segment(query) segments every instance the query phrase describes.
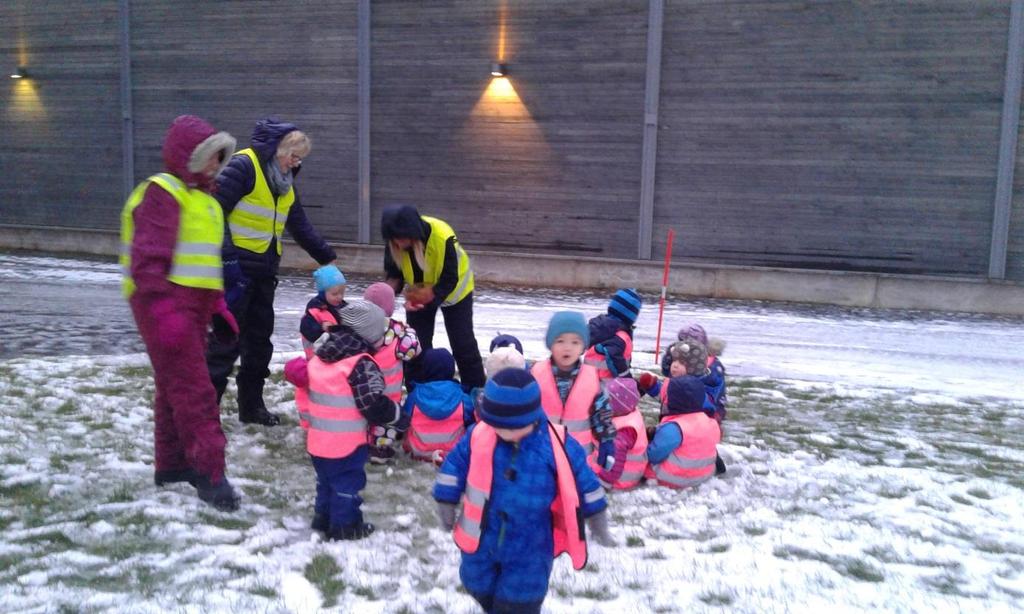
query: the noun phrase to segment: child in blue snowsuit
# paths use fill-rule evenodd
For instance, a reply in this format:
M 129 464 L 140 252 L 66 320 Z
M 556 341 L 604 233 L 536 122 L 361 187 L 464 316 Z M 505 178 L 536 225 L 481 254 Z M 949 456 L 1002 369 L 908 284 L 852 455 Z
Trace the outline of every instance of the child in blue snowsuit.
M 540 388 L 531 374 L 523 369 L 507 368 L 496 373 L 486 384 L 482 402 L 477 411 L 483 423 L 473 426 L 448 455 L 438 473 L 433 490 L 442 526 L 450 530 L 456 525 L 456 505 L 467 488 L 474 432 L 481 428 L 493 428 L 497 435 L 491 460 L 492 478 L 488 502 L 484 506 L 477 550 L 471 553 L 463 548 L 460 578 L 465 588 L 487 612 L 539 612 L 547 591 L 553 563 L 554 542 L 552 504 L 559 492 L 556 476 L 556 456 L 549 432 L 550 426 L 541 407 Z M 587 464 L 584 450 L 571 436 L 565 436 L 564 449 L 574 478 L 582 515 L 600 543 L 614 544 L 608 532 L 604 490 Z M 461 528 L 467 519 L 465 510 L 459 522 Z M 478 497 L 478 493 L 468 492 L 467 497 Z
M 463 432 L 463 428 L 475 422 L 472 395 L 464 391 L 459 381 L 455 380 L 455 361 L 448 349 L 434 348 L 423 353 L 419 358 L 420 366 L 417 370 L 418 381 L 407 397 L 403 409 L 410 422 L 410 428 L 404 441 L 405 450 L 419 459 L 440 461 L 451 445 L 432 445 L 428 442 L 420 443 L 420 425 L 427 419 L 436 423 L 446 422 L 451 424 L 450 431 L 446 428 L 445 432 Z M 461 406 L 462 410 L 457 420 L 452 414 Z

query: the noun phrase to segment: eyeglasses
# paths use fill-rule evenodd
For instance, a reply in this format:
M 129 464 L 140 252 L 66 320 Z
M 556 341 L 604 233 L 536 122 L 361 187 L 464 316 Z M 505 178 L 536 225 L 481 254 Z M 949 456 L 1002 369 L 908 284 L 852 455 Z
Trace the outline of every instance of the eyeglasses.
M 291 154 L 290 155 L 290 159 L 293 164 L 301 164 L 303 160 L 303 158 L 298 155 L 294 153 L 293 153 Z

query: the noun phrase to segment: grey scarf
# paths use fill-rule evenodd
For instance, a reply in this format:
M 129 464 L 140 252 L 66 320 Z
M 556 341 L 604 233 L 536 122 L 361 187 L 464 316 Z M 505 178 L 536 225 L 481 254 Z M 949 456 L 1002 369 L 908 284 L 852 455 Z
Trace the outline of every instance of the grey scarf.
M 291 189 L 294 177 L 290 170 L 286 173 L 282 172 L 275 158 L 272 158 L 267 165 L 268 171 L 266 174 L 270 188 L 275 195 L 280 196 L 284 195 Z

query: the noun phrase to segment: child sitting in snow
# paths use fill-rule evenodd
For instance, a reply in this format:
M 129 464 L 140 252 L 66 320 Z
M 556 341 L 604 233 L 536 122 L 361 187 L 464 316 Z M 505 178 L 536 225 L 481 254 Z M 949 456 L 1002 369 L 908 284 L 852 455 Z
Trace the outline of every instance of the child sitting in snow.
M 296 403 L 300 416 L 308 423 L 307 446 L 316 474 L 316 496 L 312 528 L 324 532 L 328 540 L 357 539 L 370 535 L 376 527 L 363 521 L 359 493 L 366 485 L 365 464 L 368 456 L 366 434 L 367 424 L 381 425 L 403 431 L 407 425 L 399 406 L 384 394 L 384 375 L 372 357 L 382 342 L 389 321 L 380 308 L 368 302 L 352 302 L 339 309 L 340 324 L 316 342 L 315 356 L 308 360 L 297 358 L 286 365 L 286 378 L 296 386 Z
M 465 433 L 466 426 L 475 422 L 472 399 L 455 379 L 455 364 L 453 356 L 447 349 L 436 348 L 425 351 L 421 357 L 418 377 L 422 378 L 407 397 L 403 411 L 410 416 L 410 425 L 402 446 L 415 459 L 439 463 Z
M 715 419 L 721 423 L 726 416 L 728 401 L 726 391 L 725 369 L 720 359 L 726 345 L 723 340 L 713 337 L 709 338 L 705 330 L 700 324 L 694 322 L 688 324 L 680 329 L 677 336 L 679 341 L 696 341 L 704 345 L 707 349 L 708 358 L 706 363 L 707 369 L 703 376 L 696 373 L 690 374 L 699 376 L 705 384 L 708 392 Z M 662 357 L 661 367 L 663 375 L 668 376 L 672 359 L 668 351 Z
M 641 297 L 632 289 L 620 289 L 612 297 L 607 308 L 607 313 L 592 318 L 588 324 L 589 344 L 585 357 L 586 363 L 597 368 L 599 377 L 604 379 L 629 375 L 633 345 L 633 329 L 642 305 Z
M 545 340 L 551 356 L 532 365 L 531 372 L 540 386 L 544 411 L 553 423 L 567 426 L 570 434 L 587 452 L 589 465 L 595 471 L 606 465 L 614 451 L 615 430 L 610 409 L 596 368 L 583 362 L 583 353 L 588 344 L 589 334 L 584 316 L 577 312 L 564 311 L 555 313 L 549 322 Z
M 442 527 L 453 532 L 461 553 L 460 577 L 466 590 L 488 612 L 539 613 L 545 597 L 555 556 L 568 551 L 575 569 L 581 569 L 586 561 L 586 544 L 580 521 L 586 518 L 592 535 L 603 545 L 614 545 L 608 532 L 605 493 L 587 465 L 582 447 L 566 433 L 565 427 L 552 425 L 545 419 L 539 385 L 526 369 L 507 368 L 496 373 L 486 384 L 482 404 L 477 410 L 481 420 L 468 431 L 446 458 L 437 475 L 433 490 Z M 461 497 L 463 504 L 462 515 L 456 522 L 456 507 Z
M 688 488 L 704 482 L 716 474 L 717 446 L 721 438 L 719 423 L 709 416 L 704 407 L 706 392 L 703 382 L 694 376 L 685 375 L 670 379 L 666 386 L 666 402 L 660 424 L 654 432 L 647 449 L 647 456 L 650 464 L 646 472 L 647 477 L 655 480 L 658 484 L 674 488 Z
M 702 379 L 707 370 L 707 348 L 700 342 L 692 338 L 674 342 L 665 352 L 665 357 L 669 359 L 667 363 L 663 358 L 663 369 L 666 379 L 661 381 L 654 373 L 644 372 L 637 377 L 638 389 L 642 392 L 661 400 L 662 417 L 665 413 L 667 386 L 668 379 L 688 375 Z M 707 400 L 705 408 L 709 414 L 713 412 L 713 405 Z
M 363 299 L 380 307 L 389 319 L 388 329 L 380 347 L 374 355 L 374 359 L 383 372 L 385 381 L 385 394 L 396 403 L 401 404 L 402 398 L 405 363 L 419 356 L 421 349 L 414 329 L 402 322 L 393 318 L 395 303 L 395 294 L 393 289 L 388 283 L 378 282 L 368 286 L 364 293 Z M 370 444 L 369 461 L 375 464 L 387 464 L 395 457 L 394 447 L 385 444 L 388 439 L 393 439 L 393 435 L 381 426 L 371 426 L 367 436 Z
M 305 312 L 300 322 L 300 332 L 302 337 L 303 347 L 307 360 L 313 356 L 313 344 L 326 332 L 332 327 L 338 325 L 340 321 L 339 309 L 345 305 L 344 296 L 346 288 L 346 278 L 337 266 L 329 264 L 320 267 L 313 272 L 313 276 L 317 293 L 307 304 Z
M 601 467 L 597 473 L 598 477 L 606 488 L 628 489 L 639 485 L 644 476 L 647 460 L 646 452 L 648 440 L 643 418 L 637 407 L 640 398 L 636 381 L 628 376 L 609 380 L 605 388 L 616 429 L 614 444 L 613 464 L 608 468 Z

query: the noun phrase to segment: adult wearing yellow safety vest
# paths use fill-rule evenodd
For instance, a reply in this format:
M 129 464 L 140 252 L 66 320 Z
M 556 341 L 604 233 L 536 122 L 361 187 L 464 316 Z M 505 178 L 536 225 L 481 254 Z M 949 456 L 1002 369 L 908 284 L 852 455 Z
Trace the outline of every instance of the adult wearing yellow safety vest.
M 221 259 L 223 220 L 220 207 L 210 194 L 215 186 L 214 178 L 234 148 L 236 139 L 194 116 L 176 118 L 165 136 L 162 151 L 166 172 L 153 175 L 134 189 L 121 214 L 121 264 L 124 276 L 122 285 L 152 364 L 155 383 L 154 413 L 155 479 L 156 486 L 187 481 L 197 489 L 200 498 L 223 510 L 237 510 L 239 497 L 225 476 L 225 437 L 221 427 L 215 390 L 208 380 L 203 362 L 208 326 L 213 320 L 216 333 L 233 337 L 238 328 L 224 301 Z
M 268 411 L 261 396 L 273 349 L 271 341 L 274 325 L 273 303 L 282 248 L 281 241 L 284 230 L 321 266 L 335 260 L 336 254 L 315 230 L 304 213 L 294 182 L 303 160 L 311 150 L 310 139 L 293 124 L 267 118 L 257 122 L 252 135 L 251 146 L 236 153 L 218 177 L 215 196 L 222 207 L 226 223 L 224 245 L 224 274 L 228 304 L 240 327 L 239 340 L 233 343 L 221 343 L 211 339 L 207 360 L 209 374 L 220 400 L 236 360 L 242 358 L 237 377 L 239 419 L 243 422 L 272 426 L 279 423 L 278 416 Z
M 437 310 L 442 312 L 451 349 L 457 365 L 461 384 L 465 390 L 482 387 L 486 379 L 472 321 L 474 280 L 469 258 L 459 243 L 454 231 L 446 222 L 437 218 L 420 215 L 415 206 L 399 205 L 386 208 L 382 213 L 381 232 L 387 244 L 384 261 L 386 280 L 399 294 L 406 285 L 405 304 L 408 324 L 416 331 L 423 351 L 431 349 Z M 417 364 L 415 360 L 410 362 L 406 380 L 416 380 Z

